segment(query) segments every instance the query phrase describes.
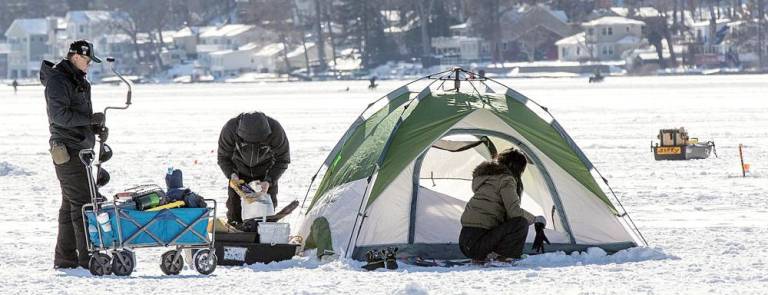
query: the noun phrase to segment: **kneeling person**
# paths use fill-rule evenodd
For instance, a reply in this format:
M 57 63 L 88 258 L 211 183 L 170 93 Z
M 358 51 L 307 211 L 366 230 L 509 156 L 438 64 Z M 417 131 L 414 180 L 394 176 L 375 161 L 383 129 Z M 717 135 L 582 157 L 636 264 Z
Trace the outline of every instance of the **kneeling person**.
M 218 155 L 218 163 L 225 176 L 235 181 L 241 180 L 246 183 L 256 180 L 260 181 L 262 187 L 271 197 L 273 206 L 277 206 L 278 181 L 290 162 L 289 143 L 283 127 L 274 119 L 260 112 L 253 112 L 249 113 L 243 113 L 229 120 L 222 129 L 219 140 Z M 228 191 L 227 208 L 227 219 L 233 223 L 242 223 L 241 206 L 240 196 L 230 187 Z
M 508 258 L 516 259 L 521 257 L 529 226 L 535 222 L 537 234 L 535 250 L 543 251 L 543 241 L 548 241 L 543 233 L 545 218 L 541 216 L 535 217 L 520 207 L 523 188 L 521 177 L 527 163 L 526 156 L 514 149 L 508 149 L 499 154 L 495 161 L 483 163 L 477 166 L 473 172 L 472 187 L 474 194 L 466 206 L 461 218 L 462 229 L 459 238 L 459 245 L 463 254 L 474 260 L 485 261 L 488 255 L 493 252 L 499 255 L 501 260 Z

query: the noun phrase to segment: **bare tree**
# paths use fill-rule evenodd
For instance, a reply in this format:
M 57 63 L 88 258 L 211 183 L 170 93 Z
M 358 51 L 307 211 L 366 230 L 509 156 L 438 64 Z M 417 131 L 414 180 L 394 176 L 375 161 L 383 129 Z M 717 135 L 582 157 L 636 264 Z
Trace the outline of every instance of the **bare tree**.
M 161 71 L 164 66 L 160 54 L 164 45 L 162 42 L 162 32 L 167 23 L 172 0 L 138 0 L 134 1 L 108 0 L 106 2 L 109 8 L 125 13 L 127 17 L 122 17 L 113 21 L 112 25 L 125 33 L 132 39 L 138 60 L 151 63 L 153 72 Z M 147 34 L 150 44 L 150 52 L 143 54 L 138 38 L 141 33 Z M 155 35 L 159 40 L 159 45 Z
M 467 5 L 473 29 L 479 35 L 490 42 L 492 61 L 498 63 L 501 59 L 500 44 L 501 46 L 501 30 L 500 21 L 503 5 L 511 3 L 511 0 L 468 0 Z
M 318 55 L 318 71 L 322 72 L 327 70 L 327 65 L 325 59 L 325 46 L 322 27 L 323 16 L 324 16 L 323 10 L 324 6 L 321 0 L 314 0 L 315 12 L 315 17 L 314 22 L 317 53 Z
M 422 50 L 421 55 L 423 57 L 429 56 L 431 52 L 431 43 L 430 36 L 428 28 L 430 22 L 431 16 L 434 6 L 434 0 L 418 0 L 414 2 L 416 4 L 419 17 Z

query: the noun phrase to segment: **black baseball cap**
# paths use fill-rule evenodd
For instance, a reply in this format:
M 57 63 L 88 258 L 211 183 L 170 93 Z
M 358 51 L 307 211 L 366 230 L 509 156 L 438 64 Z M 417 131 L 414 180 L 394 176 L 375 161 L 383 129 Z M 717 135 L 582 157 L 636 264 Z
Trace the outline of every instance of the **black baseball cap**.
M 85 40 L 79 40 L 70 44 L 69 51 L 67 52 L 72 53 L 88 56 L 93 62 L 100 63 L 103 61 L 96 56 L 94 52 L 92 43 Z

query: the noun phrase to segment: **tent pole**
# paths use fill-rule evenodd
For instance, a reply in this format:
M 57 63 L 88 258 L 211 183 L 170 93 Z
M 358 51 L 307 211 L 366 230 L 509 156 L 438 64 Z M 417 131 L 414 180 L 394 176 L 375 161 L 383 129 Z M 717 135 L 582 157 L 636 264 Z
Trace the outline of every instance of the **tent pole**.
M 626 210 L 607 181 L 602 175 L 599 171 L 598 169 L 593 166 L 593 168 L 600 176 L 619 205 L 624 213 L 623 215 L 625 215 L 629 220 L 636 233 L 637 233 L 642 240 L 646 247 L 649 245 L 647 241 L 637 227 L 630 215 Z
M 363 204 L 365 204 L 366 200 L 369 195 L 369 190 L 372 189 L 371 183 L 375 180 L 373 176 L 375 175 L 379 169 L 378 163 L 375 168 L 373 173 L 368 177 L 365 191 L 363 197 L 361 198 L 361 202 L 356 215 L 352 230 L 349 237 L 347 245 L 345 249 L 344 257 L 347 258 L 350 251 L 350 247 L 352 242 L 352 237 L 356 235 L 355 244 L 357 243 L 357 238 L 359 238 L 359 234 L 362 227 L 362 223 L 365 218 L 365 213 L 363 209 Z M 363 216 L 360 227 L 357 226 L 357 222 L 361 215 Z M 354 234 L 357 229 L 357 235 Z

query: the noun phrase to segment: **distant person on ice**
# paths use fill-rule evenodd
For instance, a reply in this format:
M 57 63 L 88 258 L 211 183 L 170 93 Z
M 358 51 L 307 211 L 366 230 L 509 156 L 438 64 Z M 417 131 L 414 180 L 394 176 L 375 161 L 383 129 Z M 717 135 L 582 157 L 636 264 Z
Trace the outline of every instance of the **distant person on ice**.
M 17 93 L 17 89 L 19 85 L 18 81 L 15 78 L 12 82 L 12 85 L 14 92 L 15 95 Z
M 55 65 L 49 61 L 43 61 L 40 72 L 40 79 L 45 88 L 44 94 L 46 99 L 50 138 L 49 143 L 56 174 L 62 190 L 62 200 L 58 218 L 59 225 L 54 258 L 54 268 L 75 268 L 79 266 L 87 268 L 90 259 L 86 243 L 81 209 L 84 204 L 91 202 L 88 180 L 84 164 L 80 160 L 78 154 L 81 150 L 94 148 L 96 133 L 103 141 L 107 136 L 107 130 L 104 126 L 104 113 L 93 113 L 91 99 L 91 87 L 85 76 L 91 62 L 101 63 L 100 59 L 94 55 L 93 45 L 83 39 L 71 43 L 66 58 Z
M 271 195 L 273 206 L 277 207 L 278 181 L 290 163 L 289 142 L 282 126 L 274 119 L 260 112 L 252 112 L 250 113 L 243 113 L 229 120 L 223 127 L 219 137 L 218 156 L 218 164 L 226 177 L 232 180 L 243 180 L 247 183 L 256 180 L 260 181 L 263 190 Z M 228 198 L 226 204 L 228 210 L 227 215 L 229 222 L 235 224 L 242 223 L 240 196 L 230 187 L 228 191 Z
M 530 213 L 521 208 L 521 198 L 523 190 L 521 176 L 527 164 L 526 157 L 520 152 L 514 149 L 507 149 L 499 154 L 495 161 L 482 163 L 476 167 L 473 173 L 472 187 L 474 194 L 467 204 L 461 218 L 462 229 L 459 238 L 460 249 L 465 256 L 477 261 L 486 261 L 489 254 L 493 252 L 498 255 L 497 260 L 517 259 L 521 257 L 529 226 L 535 223 L 536 235 L 533 247 L 538 252 L 544 252 L 543 241 L 549 242 L 543 231 L 547 220 L 542 216 L 535 217 Z

